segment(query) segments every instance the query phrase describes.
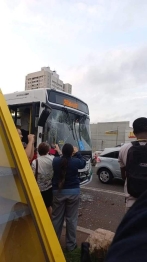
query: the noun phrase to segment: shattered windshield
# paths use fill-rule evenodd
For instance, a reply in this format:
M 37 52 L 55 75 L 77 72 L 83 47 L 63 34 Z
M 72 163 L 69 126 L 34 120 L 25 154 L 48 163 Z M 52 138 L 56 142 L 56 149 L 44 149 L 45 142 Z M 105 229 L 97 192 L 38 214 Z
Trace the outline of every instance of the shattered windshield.
M 90 130 L 90 126 L 89 119 L 85 117 L 80 117 L 79 119 L 78 117 L 74 123 L 76 136 L 77 136 L 79 147 L 80 150 L 91 150 L 91 145 Z
M 62 147 L 65 143 L 69 143 L 79 148 L 79 150 L 91 150 L 91 142 L 89 134 L 89 119 L 84 120 L 84 118 L 79 124 L 79 120 L 78 119 L 79 126 L 77 126 L 77 115 L 65 109 L 61 110 L 56 109 L 52 109 L 51 113 L 48 118 L 45 125 L 44 134 L 44 141 L 48 141 L 49 145 L 57 143 L 62 149 Z

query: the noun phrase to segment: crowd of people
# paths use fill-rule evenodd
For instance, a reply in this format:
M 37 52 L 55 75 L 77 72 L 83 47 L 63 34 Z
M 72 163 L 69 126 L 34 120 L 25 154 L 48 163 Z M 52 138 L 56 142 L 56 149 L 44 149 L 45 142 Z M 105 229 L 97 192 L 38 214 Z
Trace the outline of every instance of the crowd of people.
M 25 150 L 28 158 L 31 164 L 32 168 L 34 174 L 40 190 L 43 200 L 53 224 L 56 233 L 59 240 L 60 238 L 64 221 L 66 222 L 66 248 L 69 252 L 73 250 L 77 247 L 76 240 L 76 231 L 78 215 L 78 211 L 80 195 L 80 182 L 78 176 L 78 169 L 85 168 L 86 162 L 80 153 L 77 148 L 70 144 L 64 144 L 61 152 L 58 145 L 51 146 L 47 143 L 43 142 L 39 144 L 38 149 L 38 157 L 35 151 L 35 158 L 34 155 L 34 135 L 28 134 L 28 144 L 25 145 Z M 20 137 L 22 140 L 22 134 L 20 129 L 17 129 Z
M 126 213 L 116 232 L 114 239 L 106 257 L 106 261 L 147 261 L 147 240 L 146 227 L 147 213 L 146 209 L 147 199 L 147 118 L 143 117 L 136 119 L 133 123 L 133 131 L 136 137 L 135 141 L 123 145 L 119 151 L 119 160 L 122 178 L 125 182 L 124 189 L 125 193 Z M 66 144 L 62 147 L 62 153 L 57 145 L 55 145 L 56 157 L 52 155 L 53 152 L 47 143 L 41 143 L 38 147 L 39 156 L 33 160 L 31 165 L 43 198 L 45 204 L 50 216 L 58 238 L 60 238 L 64 221 L 66 219 L 66 247 L 70 252 L 76 248 L 76 230 L 77 224 L 80 189 L 80 184 L 78 176 L 78 169 L 81 169 L 85 167 L 86 163 L 81 154 L 79 153 L 77 148 L 70 144 Z M 25 148 L 26 153 L 30 162 L 33 158 L 34 150 L 34 136 L 30 134 L 28 136 L 28 143 Z M 18 132 L 21 138 L 22 138 L 21 130 L 18 128 Z
M 124 189 L 125 193 L 126 213 L 119 226 L 117 229 L 116 233 L 105 260 L 107 262 L 122 262 L 126 261 L 131 262 L 147 261 L 147 228 L 146 224 L 147 218 L 147 118 L 142 117 L 137 119 L 133 123 L 133 131 L 135 136 L 137 140 L 130 143 L 124 144 L 121 148 L 119 154 L 119 161 L 121 170 L 122 178 L 125 182 Z

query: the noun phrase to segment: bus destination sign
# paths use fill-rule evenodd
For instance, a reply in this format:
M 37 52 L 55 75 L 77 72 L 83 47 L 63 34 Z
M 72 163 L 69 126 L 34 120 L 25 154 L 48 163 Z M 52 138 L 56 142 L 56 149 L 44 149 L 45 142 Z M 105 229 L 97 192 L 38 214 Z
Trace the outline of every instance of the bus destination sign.
M 53 90 L 49 90 L 47 91 L 48 93 L 48 101 L 52 103 L 61 105 L 66 106 L 72 109 L 76 109 L 83 112 L 87 114 L 89 114 L 89 112 L 87 104 L 82 101 L 81 100 L 76 98 L 69 94 L 63 93 L 65 92 L 61 93 L 60 92 Z
M 73 108 L 78 109 L 78 103 L 72 102 L 72 101 L 68 99 L 64 99 L 64 106 L 67 106 Z

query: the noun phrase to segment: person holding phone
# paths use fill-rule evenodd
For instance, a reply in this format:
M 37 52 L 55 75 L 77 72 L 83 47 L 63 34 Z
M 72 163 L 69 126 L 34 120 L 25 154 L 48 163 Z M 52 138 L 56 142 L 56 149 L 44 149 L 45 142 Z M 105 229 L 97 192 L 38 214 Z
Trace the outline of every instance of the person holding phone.
M 76 231 L 78 215 L 78 211 L 80 194 L 80 182 L 78 176 L 78 169 L 81 169 L 85 167 L 86 163 L 82 156 L 76 147 L 74 147 L 70 144 L 64 144 L 62 151 L 62 157 L 54 157 L 53 162 L 53 177 L 52 181 L 53 193 L 53 205 L 52 220 L 54 228 L 59 239 L 60 239 L 61 234 L 64 221 L 64 217 L 66 220 L 66 248 L 69 252 L 75 249 L 77 245 L 76 242 Z

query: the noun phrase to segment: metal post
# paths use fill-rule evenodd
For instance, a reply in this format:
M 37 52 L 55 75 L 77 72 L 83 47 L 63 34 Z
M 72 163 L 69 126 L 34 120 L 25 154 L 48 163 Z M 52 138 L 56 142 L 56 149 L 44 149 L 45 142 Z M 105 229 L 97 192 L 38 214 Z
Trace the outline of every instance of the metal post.
M 118 139 L 118 127 L 117 125 L 117 129 L 116 138 L 116 145 L 117 147 Z

